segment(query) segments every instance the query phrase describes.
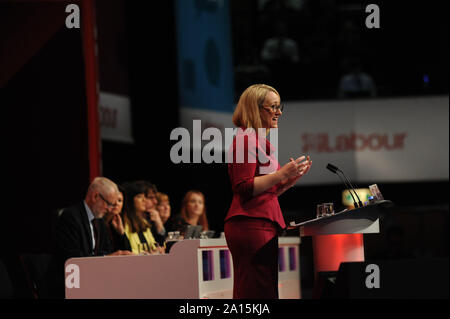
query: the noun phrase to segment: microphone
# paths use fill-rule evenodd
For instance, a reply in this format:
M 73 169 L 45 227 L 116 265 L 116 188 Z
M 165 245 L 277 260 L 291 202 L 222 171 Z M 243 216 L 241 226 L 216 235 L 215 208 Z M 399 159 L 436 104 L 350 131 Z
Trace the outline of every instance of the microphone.
M 337 172 L 339 169 L 337 167 L 330 163 L 328 163 L 326 168 L 332 172 L 336 174 L 337 174 Z
M 330 164 L 327 164 L 326 168 L 338 176 L 344 185 L 346 189 L 348 189 L 351 196 L 353 200 L 355 208 L 356 207 L 358 207 L 358 205 L 351 191 L 349 186 L 347 184 L 338 173 L 337 173 L 339 169 L 335 166 L 329 163 Z
M 349 192 L 352 197 L 354 204 L 355 207 L 363 207 L 363 205 L 357 193 L 354 189 L 354 188 L 342 170 L 332 164 L 328 163 L 326 168 L 337 175 L 339 175 L 338 176 L 349 191 Z M 359 206 L 355 199 L 351 191 L 352 189 L 354 193 L 358 199 L 359 203 Z M 347 182 L 346 184 L 345 182 L 338 173 L 339 171 L 344 177 Z

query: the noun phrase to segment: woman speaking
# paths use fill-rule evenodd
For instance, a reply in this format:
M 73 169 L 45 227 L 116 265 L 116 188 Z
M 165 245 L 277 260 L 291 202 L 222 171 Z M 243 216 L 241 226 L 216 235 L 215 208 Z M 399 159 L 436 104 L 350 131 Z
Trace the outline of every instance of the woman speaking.
M 275 157 L 276 153 L 274 147 L 262 132 L 278 127 L 278 122 L 283 110 L 279 94 L 273 87 L 262 84 L 256 84 L 247 88 L 241 95 L 233 116 L 233 123 L 239 128 L 229 151 L 228 171 L 233 192 L 233 201 L 226 217 L 224 230 L 227 243 L 233 259 L 234 278 L 233 299 L 261 299 L 265 298 L 278 299 L 278 232 L 286 227 L 278 201 L 278 196 L 295 184 L 300 177 L 307 173 L 312 163 L 308 157 L 302 156 L 295 160 L 291 158 L 282 168 Z

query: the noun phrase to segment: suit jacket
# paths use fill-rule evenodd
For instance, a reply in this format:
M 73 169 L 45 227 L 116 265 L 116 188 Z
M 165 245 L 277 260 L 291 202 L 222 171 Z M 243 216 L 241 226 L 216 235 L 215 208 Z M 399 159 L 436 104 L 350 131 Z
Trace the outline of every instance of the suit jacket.
M 253 196 L 254 177 L 272 173 L 280 169 L 280 165 L 277 160 L 274 146 L 263 136 L 258 136 L 255 132 L 247 134 L 239 129 L 228 152 L 228 171 L 232 187 L 233 195 L 233 199 L 225 220 L 226 221 L 235 216 L 243 216 L 268 219 L 278 224 L 283 230 L 286 226 L 279 204 L 277 194 L 281 186 L 281 182 L 275 185 L 256 196 Z
M 87 213 L 83 202 L 80 203 L 64 210 L 58 220 L 56 228 L 56 244 L 59 256 L 66 260 L 73 257 L 82 257 L 95 256 L 92 244 L 92 234 Z M 112 253 L 114 250 L 105 222 L 100 218 L 98 229 L 98 250 L 97 255 L 100 256 Z

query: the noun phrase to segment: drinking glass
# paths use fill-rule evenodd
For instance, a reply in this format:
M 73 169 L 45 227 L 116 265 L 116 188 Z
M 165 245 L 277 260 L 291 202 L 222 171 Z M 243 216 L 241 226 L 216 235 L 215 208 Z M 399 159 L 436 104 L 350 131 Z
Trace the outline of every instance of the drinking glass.
M 327 216 L 329 216 L 334 215 L 335 211 L 334 213 L 334 204 L 332 203 L 326 203 L 322 204 L 323 206 L 323 213 Z
M 318 204 L 316 210 L 316 218 L 320 218 L 324 216 L 324 207 L 323 205 L 325 204 Z

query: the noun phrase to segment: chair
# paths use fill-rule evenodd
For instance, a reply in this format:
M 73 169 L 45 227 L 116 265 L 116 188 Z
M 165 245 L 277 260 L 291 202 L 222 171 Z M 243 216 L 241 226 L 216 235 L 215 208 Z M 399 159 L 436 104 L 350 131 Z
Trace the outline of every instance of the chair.
M 54 236 L 55 238 L 57 223 L 58 225 L 58 220 L 59 218 L 62 214 L 65 208 L 59 208 L 61 209 L 56 209 L 51 211 L 50 214 L 50 225 L 53 238 Z
M 28 284 L 34 299 L 40 299 L 57 298 L 62 297 L 58 294 L 59 290 L 57 286 L 61 286 L 60 278 L 62 271 L 58 268 L 58 264 L 56 256 L 49 254 L 21 254 L 20 259 L 26 275 Z
M 9 274 L 5 265 L 1 259 L 0 261 L 0 299 L 12 299 L 14 294 L 12 285 Z

